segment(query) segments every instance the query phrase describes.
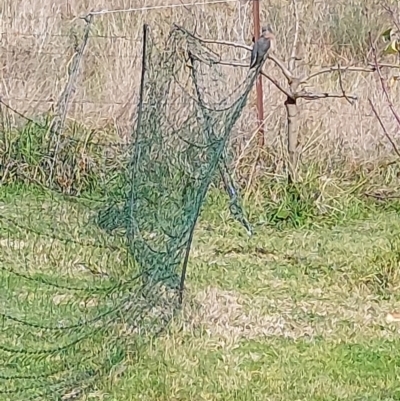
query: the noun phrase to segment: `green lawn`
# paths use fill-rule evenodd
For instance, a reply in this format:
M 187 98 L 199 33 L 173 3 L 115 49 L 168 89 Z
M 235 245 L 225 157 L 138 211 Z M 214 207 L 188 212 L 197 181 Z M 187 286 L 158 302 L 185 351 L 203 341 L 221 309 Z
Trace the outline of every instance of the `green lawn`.
M 325 400 L 396 400 L 400 398 L 400 326 L 386 324 L 386 312 L 400 310 L 399 277 L 400 245 L 400 215 L 379 208 L 362 220 L 353 220 L 336 226 L 320 224 L 315 228 L 275 229 L 266 225 L 257 227 L 255 236 L 249 238 L 236 222 L 230 221 L 227 210 L 215 210 L 208 205 L 197 228 L 188 271 L 184 309 L 157 338 L 143 337 L 126 342 L 128 348 L 120 351 L 119 357 L 110 354 L 111 331 L 98 332 L 68 355 L 70 369 L 79 365 L 81 356 L 91 356 L 85 363 L 94 368 L 100 358 L 112 358 L 111 371 L 90 391 L 87 399 L 112 400 Z M 86 331 L 56 337 L 42 329 L 37 332 L 4 317 L 13 317 L 46 325 L 61 321 L 72 323 L 83 313 L 82 302 L 91 304 L 96 312 L 105 311 L 124 295 L 123 289 L 110 290 L 117 277 L 129 278 L 136 269 L 128 263 L 124 241 L 101 232 L 91 221 L 91 214 L 85 205 L 30 192 L 18 193 L 4 192 L 0 195 L 1 299 L 3 322 L 0 345 L 4 347 L 41 348 L 41 344 L 60 346 Z M 66 369 L 57 357 L 53 362 L 40 361 L 44 372 L 54 368 Z M 0 374 L 7 375 L 14 367 L 11 362 Z M 0 395 L 0 399 L 23 399 L 17 396 Z M 19 386 L 9 380 L 6 388 L 15 389 Z M 86 319 L 91 317 L 90 308 L 84 307 Z M 6 351 L 2 349 L 0 357 L 6 361 Z M 62 288 L 75 287 L 74 291 Z

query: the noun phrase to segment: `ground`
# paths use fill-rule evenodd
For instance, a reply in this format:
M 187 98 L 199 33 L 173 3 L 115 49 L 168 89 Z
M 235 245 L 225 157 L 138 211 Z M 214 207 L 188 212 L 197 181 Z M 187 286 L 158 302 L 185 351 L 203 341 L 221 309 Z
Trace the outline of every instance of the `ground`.
M 400 310 L 399 288 L 400 230 L 400 217 L 395 211 L 382 207 L 363 214 L 364 218 L 328 225 L 320 224 L 303 228 L 276 228 L 266 225 L 256 226 L 256 234 L 249 238 L 241 226 L 230 220 L 227 210 L 215 210 L 208 204 L 197 227 L 189 265 L 183 310 L 160 336 L 143 344 L 138 353 L 130 353 L 116 370 L 90 395 L 90 399 L 129 400 L 310 400 L 395 400 L 400 398 L 399 376 L 400 372 L 400 325 L 386 323 L 385 317 L 388 312 Z M 65 276 L 67 265 L 76 285 L 95 281 L 82 263 L 91 238 L 107 237 L 89 226 L 85 207 L 64 202 L 24 192 L 23 196 L 4 191 L 0 197 L 2 268 L 20 271 L 40 271 L 41 277 Z M 4 218 L 20 218 L 21 225 L 28 222 L 24 212 L 37 218 L 29 220 L 29 226 L 38 230 L 51 224 L 51 219 L 57 216 L 58 225 L 53 225 L 53 234 L 63 233 L 63 222 L 68 222 L 70 242 L 63 245 L 43 241 L 34 234 L 11 228 Z M 108 255 L 98 249 L 90 259 L 98 268 L 96 277 L 111 271 L 117 272 L 123 254 L 118 251 Z M 26 267 L 11 249 L 16 246 L 30 255 L 31 266 Z M 57 258 L 46 257 L 46 247 L 57 248 Z M 12 302 L 6 295 L 13 283 L 8 281 L 8 289 L 2 296 L 4 302 Z M 61 304 L 64 299 L 52 297 L 54 304 Z M 46 305 L 42 303 L 42 314 L 46 316 Z

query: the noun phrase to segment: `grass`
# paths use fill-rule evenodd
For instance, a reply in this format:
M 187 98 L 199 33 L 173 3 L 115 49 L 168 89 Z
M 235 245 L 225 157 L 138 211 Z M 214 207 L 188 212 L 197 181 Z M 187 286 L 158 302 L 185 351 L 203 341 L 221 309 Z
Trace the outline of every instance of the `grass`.
M 205 400 L 303 399 L 320 400 L 353 399 L 383 400 L 398 399 L 399 389 L 396 381 L 399 371 L 399 360 L 395 351 L 395 344 L 379 340 L 361 344 L 333 343 L 323 340 L 309 341 L 302 339 L 295 341 L 281 337 L 264 340 L 248 340 L 238 342 L 233 349 L 208 340 L 190 339 L 191 346 L 182 347 L 174 338 L 169 339 L 169 344 L 160 343 L 154 346 L 133 370 L 133 375 L 122 382 L 122 391 L 114 391 L 114 400 L 142 399 Z M 167 348 L 164 352 L 155 351 L 155 346 Z M 143 381 L 143 371 L 150 371 L 148 375 Z
M 113 176 L 120 165 L 124 151 L 123 144 L 115 142 L 109 132 L 103 131 L 103 143 L 99 143 L 99 138 L 93 139 L 95 130 L 90 130 L 76 123 L 69 124 L 64 131 L 65 136 L 60 138 L 59 149 L 49 162 L 49 155 L 53 154 L 52 150 L 56 149 L 56 142 L 50 134 L 51 120 L 50 115 L 20 124 L 18 128 L 4 125 L 0 128 L 0 164 L 2 169 L 1 184 L 7 184 L 21 182 L 27 183 L 32 182 L 38 185 L 54 189 L 67 194 L 77 194 L 98 187 L 99 182 Z
M 256 226 L 256 235 L 248 238 L 243 228 L 230 219 L 223 196 L 212 190 L 197 228 L 191 255 L 183 310 L 159 337 L 129 336 L 130 346 L 117 350 L 103 345 L 112 336 L 104 332 L 91 338 L 67 356 L 75 367 L 83 356 L 91 355 L 89 366 L 97 366 L 101 357 L 107 357 L 112 370 L 90 393 L 90 399 L 121 400 L 248 400 L 260 399 L 289 400 L 295 399 L 326 400 L 346 399 L 394 400 L 399 398 L 398 376 L 400 368 L 398 327 L 385 323 L 385 313 L 400 309 L 399 285 L 400 221 L 395 204 L 377 205 L 360 200 L 355 204 L 360 210 L 345 221 L 329 221 L 325 217 L 313 223 L 278 225 L 272 221 Z M 0 193 L 2 290 L 2 313 L 43 324 L 62 321 L 66 324 L 75 321 L 84 313 L 92 317 L 109 306 L 110 296 L 106 289 L 119 277 L 128 278 L 136 271 L 134 265 L 127 264 L 123 240 L 103 233 L 92 223 L 89 203 L 69 201 L 65 198 L 40 190 L 20 186 L 2 188 Z M 38 338 L 33 330 L 8 321 L 3 326 L 1 345 L 31 348 L 61 344 L 75 336 L 55 337 L 43 330 Z M 100 288 L 99 292 L 72 292 L 74 298 L 65 296 L 68 291 L 44 284 L 49 281 L 61 285 L 85 288 Z M 42 362 L 36 368 L 48 371 L 52 365 Z M 37 281 L 24 280 L 21 275 L 29 275 Z M 58 367 L 61 361 L 52 362 Z M 20 275 L 10 274 L 10 269 Z

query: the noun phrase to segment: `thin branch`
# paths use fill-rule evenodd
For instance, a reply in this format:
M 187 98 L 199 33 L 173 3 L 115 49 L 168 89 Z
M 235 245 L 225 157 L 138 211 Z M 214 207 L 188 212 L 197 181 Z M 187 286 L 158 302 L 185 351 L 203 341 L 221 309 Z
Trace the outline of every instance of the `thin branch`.
M 261 70 L 260 74 L 262 75 L 266 78 L 278 89 L 283 93 L 290 98 L 293 98 L 293 95 L 287 90 L 276 80 Z M 215 64 L 224 65 L 228 66 L 244 68 L 248 68 L 248 64 L 239 63 L 232 61 L 228 61 L 220 60 L 213 63 Z
M 209 39 L 203 38 L 196 35 L 188 31 L 184 28 L 176 24 L 174 24 L 175 29 L 179 30 L 189 36 L 203 43 L 214 44 L 218 44 L 240 48 L 250 51 L 252 50 L 252 47 L 244 44 L 228 41 Z
M 338 70 L 339 76 L 339 82 L 340 88 L 342 92 L 344 98 L 352 105 L 353 105 L 354 101 L 349 98 L 346 93 L 343 85 L 342 78 L 341 70 L 340 69 Z
M 266 78 L 278 89 L 289 98 L 294 99 L 294 97 L 292 93 L 281 86 L 281 84 L 276 80 L 267 74 L 265 72 L 261 71 L 261 75 L 262 75 Z
M 303 91 L 300 91 L 295 94 L 296 99 L 297 98 L 302 98 L 308 100 L 316 100 L 328 98 L 345 98 L 353 102 L 358 100 L 358 97 L 354 95 L 349 95 L 341 93 L 326 93 L 328 92 L 315 93 Z
M 239 63 L 234 61 L 229 61 L 220 60 L 212 62 L 212 64 L 216 64 L 230 66 L 234 67 L 249 68 L 248 64 Z M 200 61 L 205 62 L 204 60 L 197 56 L 196 56 Z
M 323 74 L 325 74 L 340 70 L 342 73 L 347 71 L 352 72 L 364 72 L 371 73 L 376 71 L 377 67 L 382 67 L 400 69 L 400 65 L 384 63 L 379 63 L 377 64 L 369 62 L 369 67 L 355 66 L 341 66 L 341 65 L 326 67 L 319 70 L 307 76 L 305 74 L 300 80 L 300 84 L 303 84 L 307 82 L 311 79 Z
M 252 47 L 244 44 L 228 41 L 209 39 L 203 38 L 193 34 L 182 27 L 174 23 L 174 28 L 179 30 L 191 37 L 203 43 L 212 44 L 217 44 L 239 48 L 244 49 L 248 51 L 252 51 Z M 268 58 L 274 62 L 282 72 L 288 81 L 291 82 L 294 78 L 292 73 L 288 70 L 282 61 L 278 59 L 273 55 L 269 53 Z
M 368 63 L 371 67 L 376 68 L 385 68 L 400 69 L 400 64 L 381 63 L 374 63 L 370 62 Z
M 400 153 L 396 145 L 389 134 L 384 125 L 382 120 L 377 111 L 371 99 L 369 97 L 368 100 L 373 112 L 375 115 L 384 133 L 384 134 L 391 144 L 396 154 L 400 157 Z
M 307 76 L 303 76 L 300 80 L 300 84 L 303 84 L 307 82 L 313 78 L 317 77 L 317 76 L 337 71 L 346 72 L 346 71 L 355 72 L 367 72 L 369 73 L 377 71 L 375 67 L 371 67 L 351 66 L 342 66 L 338 65 L 336 66 L 332 66 L 320 69 L 320 70 L 313 73 Z
M 32 119 L 23 114 L 10 106 L 10 105 L 4 102 L 0 96 L 0 104 L 1 104 L 7 108 L 9 110 L 16 114 L 20 117 L 36 126 L 41 129 L 46 129 L 47 127 L 38 123 Z
M 293 81 L 294 77 L 294 76 L 291 71 L 288 70 L 285 66 L 283 62 L 275 57 L 274 55 L 270 54 L 268 56 L 269 60 L 270 59 L 276 64 L 288 81 L 290 83 Z
M 289 71 L 293 71 L 295 67 L 295 63 L 297 59 L 296 55 L 299 38 L 300 25 L 300 21 L 299 17 L 297 0 L 292 0 L 293 5 L 294 9 L 295 25 L 295 31 L 291 54 L 289 59 L 288 66 Z
M 372 49 L 372 53 L 373 55 L 375 68 L 378 74 L 381 86 L 385 96 L 390 109 L 397 122 L 397 123 L 400 127 L 400 117 L 396 111 L 388 93 L 384 79 L 381 72 L 378 64 L 376 50 L 374 46 L 372 45 L 371 34 L 370 37 L 370 41 Z
M 393 24 L 395 25 L 398 31 L 400 31 L 400 22 L 399 22 L 397 17 L 395 14 L 395 13 L 391 7 L 385 4 L 382 4 L 382 6 L 385 10 L 386 12 L 390 14 Z

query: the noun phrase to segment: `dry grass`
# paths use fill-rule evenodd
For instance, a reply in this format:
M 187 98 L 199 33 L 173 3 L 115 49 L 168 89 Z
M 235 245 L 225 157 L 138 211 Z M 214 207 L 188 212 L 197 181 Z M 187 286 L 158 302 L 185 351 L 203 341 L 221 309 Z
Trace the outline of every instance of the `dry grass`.
M 142 24 L 146 22 L 150 24 L 154 35 L 164 38 L 173 22 L 184 24 L 189 30 L 195 26 L 199 34 L 210 38 L 223 39 L 250 44 L 252 35 L 251 4 L 240 0 L 212 5 L 202 5 L 102 15 L 95 18 L 94 27 L 85 56 L 76 94 L 68 116 L 92 126 L 102 127 L 112 125 L 122 133 L 136 104 L 139 80 Z M 1 6 L 2 18 L 0 23 L 2 60 L 0 69 L 2 97 L 17 109 L 31 115 L 49 109 L 60 94 L 67 77 L 67 67 L 73 54 L 74 34 L 81 35 L 84 21 L 76 18 L 92 10 L 158 6 L 167 3 L 154 1 L 142 3 L 131 1 L 114 1 L 112 5 L 91 0 L 44 3 L 37 0 L 25 1 L 5 0 Z M 356 158 L 369 159 L 383 156 L 391 151 L 372 114 L 366 98 L 371 97 L 390 131 L 392 121 L 375 75 L 363 73 L 348 73 L 344 79 L 346 89 L 361 98 L 354 108 L 344 100 L 302 102 L 301 132 L 305 159 L 319 157 L 329 161 L 338 158 Z M 314 71 L 320 66 L 339 62 L 343 64 L 364 64 L 368 46 L 367 38 L 369 29 L 376 35 L 387 23 L 382 7 L 374 1 L 323 1 L 299 0 L 301 19 L 301 45 L 298 50 L 302 58 L 298 65 L 298 71 Z M 277 160 L 282 157 L 284 146 L 285 114 L 282 102 L 284 97 L 265 81 L 266 136 L 269 151 L 274 153 Z M 294 32 L 291 2 L 287 0 L 261 3 L 262 21 L 270 21 L 278 36 L 278 56 L 287 61 Z M 255 98 L 253 93 L 236 129 L 235 136 L 242 145 L 249 139 L 255 120 Z M 340 91 L 338 76 L 315 78 L 315 88 Z M 224 59 L 248 61 L 249 55 L 243 50 L 225 50 Z M 237 85 L 246 72 L 234 67 L 229 71 L 231 86 Z M 273 75 L 282 78 L 269 61 L 265 68 L 274 69 Z M 395 88 L 392 97 L 399 96 Z M 168 4 L 177 4 L 171 0 Z

